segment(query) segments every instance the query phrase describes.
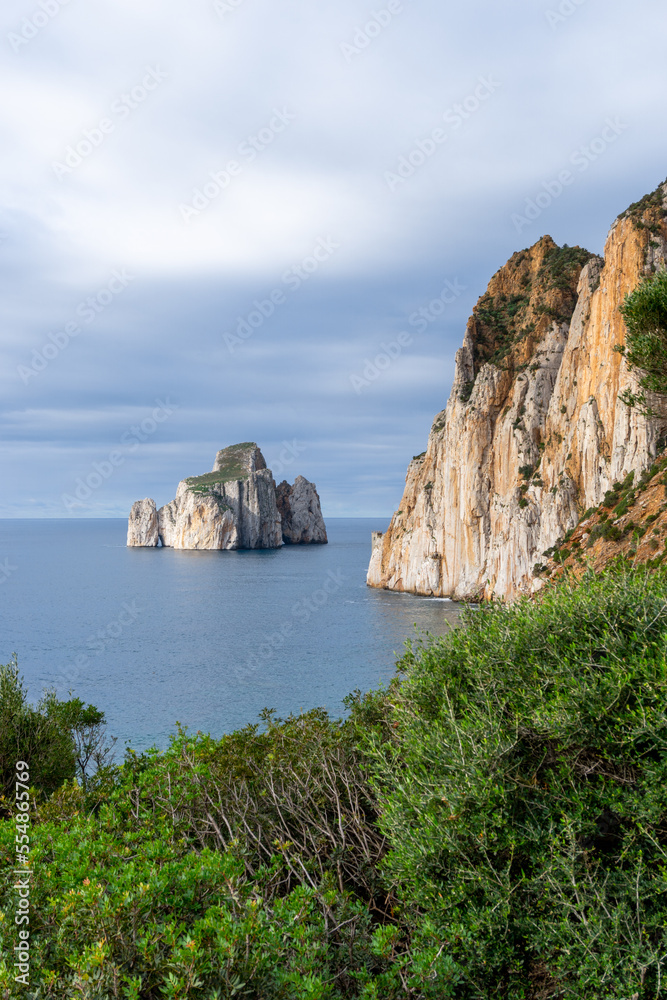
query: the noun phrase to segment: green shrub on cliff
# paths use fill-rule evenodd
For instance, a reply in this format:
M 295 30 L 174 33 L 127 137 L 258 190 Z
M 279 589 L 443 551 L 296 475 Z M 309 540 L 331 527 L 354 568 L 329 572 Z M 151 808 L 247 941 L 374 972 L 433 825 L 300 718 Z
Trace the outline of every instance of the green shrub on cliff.
M 466 627 L 403 658 L 406 679 L 394 696 L 395 737 L 391 752 L 378 745 L 374 753 L 383 827 L 391 847 L 384 868 L 387 879 L 399 888 L 404 923 L 410 930 L 413 954 L 433 954 L 432 985 L 420 984 L 422 997 L 510 998 L 571 996 L 588 1000 L 637 996 L 643 999 L 664 996 L 667 971 L 667 578 L 639 572 L 619 572 L 554 589 L 538 602 L 519 602 L 511 607 L 488 605 L 468 615 Z M 445 993 L 441 983 L 458 981 L 458 985 Z
M 644 278 L 633 292 L 627 295 L 621 310 L 627 328 L 626 345 L 618 350 L 625 355 L 630 371 L 635 374 L 639 388 L 638 394 L 628 390 L 624 395 L 624 400 L 629 406 L 638 405 L 646 407 L 648 394 L 667 395 L 667 270 L 663 269 L 650 277 Z

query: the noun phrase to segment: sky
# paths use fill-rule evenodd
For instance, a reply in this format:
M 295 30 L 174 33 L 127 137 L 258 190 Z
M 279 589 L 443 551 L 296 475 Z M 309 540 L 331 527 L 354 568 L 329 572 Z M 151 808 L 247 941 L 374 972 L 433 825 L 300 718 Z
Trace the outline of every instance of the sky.
M 548 233 L 557 241 L 601 252 L 612 220 L 667 176 L 665 130 L 667 8 L 661 0 L 468 0 L 339 0 L 334 4 L 282 0 L 3 0 L 0 16 L 0 193 L 0 517 L 124 517 L 139 497 L 168 503 L 181 479 L 211 470 L 217 449 L 241 441 L 257 441 L 277 480 L 304 475 L 318 485 L 325 517 L 389 516 L 400 501 L 408 461 L 425 448 L 432 419 L 446 404 L 466 320 L 493 273 L 513 254 Z

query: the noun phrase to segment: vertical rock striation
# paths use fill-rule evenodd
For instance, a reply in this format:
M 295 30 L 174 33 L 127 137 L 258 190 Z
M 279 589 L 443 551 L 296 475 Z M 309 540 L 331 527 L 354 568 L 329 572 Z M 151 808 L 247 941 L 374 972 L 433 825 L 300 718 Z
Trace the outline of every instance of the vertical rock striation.
M 212 490 L 210 494 L 199 494 L 191 491 L 187 481 L 182 481 L 178 487 L 175 500 L 161 508 L 158 513 L 159 521 L 159 537 L 163 546 L 179 549 L 191 549 L 214 550 L 239 548 L 239 533 L 230 509 L 225 505 L 222 495 Z
M 135 502 L 131 510 L 128 527 L 127 545 L 131 547 L 157 547 L 159 533 L 157 512 L 155 501 L 149 498 Z
M 618 395 L 632 384 L 622 357 L 613 347 L 624 342 L 624 325 L 618 307 L 643 276 L 664 265 L 667 257 L 667 182 L 618 218 L 610 230 L 602 260 L 576 247 L 557 247 L 549 236 L 514 256 L 493 278 L 469 320 L 462 348 L 457 352 L 455 379 L 447 406 L 434 420 L 426 452 L 410 462 L 401 506 L 384 536 L 374 536 L 368 583 L 372 586 L 430 595 L 460 598 L 480 595 L 510 597 L 536 590 L 542 585 L 533 572 L 544 552 L 577 523 L 583 511 L 598 504 L 611 485 L 632 470 L 641 471 L 653 461 L 665 423 L 628 408 Z

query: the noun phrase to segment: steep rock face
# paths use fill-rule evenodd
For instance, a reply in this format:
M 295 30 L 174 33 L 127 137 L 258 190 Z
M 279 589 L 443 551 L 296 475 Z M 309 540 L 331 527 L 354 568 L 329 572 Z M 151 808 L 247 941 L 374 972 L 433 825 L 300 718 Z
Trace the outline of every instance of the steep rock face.
M 281 519 L 276 504 L 274 480 L 257 445 L 251 441 L 223 449 L 217 453 L 212 472 L 198 477 L 192 477 L 180 482 L 175 500 L 158 511 L 160 537 L 163 545 L 180 549 L 243 549 L 276 548 L 282 545 Z
M 628 210 L 611 227 L 602 260 L 576 248 L 558 248 L 548 236 L 513 257 L 492 279 L 486 294 L 477 303 L 456 359 L 455 379 L 446 409 L 435 418 L 426 452 L 410 462 L 401 506 L 384 536 L 374 537 L 368 585 L 437 596 L 469 597 L 482 594 L 511 597 L 540 587 L 533 570 L 545 551 L 577 523 L 584 509 L 598 504 L 611 484 L 632 470 L 640 473 L 654 458 L 663 423 L 627 408 L 618 395 L 631 384 L 622 356 L 613 347 L 624 342 L 624 324 L 618 308 L 643 275 L 664 264 L 667 250 L 667 183 Z
M 281 515 L 282 529 L 282 537 L 285 544 L 326 544 L 328 540 L 325 524 L 321 512 L 320 499 L 315 486 L 302 476 L 298 476 L 292 487 L 284 480 L 277 488 L 276 493 L 278 509 Z
M 257 445 L 251 441 L 218 451 L 212 472 L 183 480 L 179 485 L 175 499 L 155 512 L 155 502 L 146 500 L 134 505 L 128 532 L 128 544 L 159 545 L 181 549 L 222 550 L 277 548 L 283 546 L 283 525 L 277 502 L 275 481 Z M 286 504 L 292 520 L 296 519 L 294 531 L 301 541 L 320 541 L 322 532 L 327 539 L 315 486 L 300 476 L 294 487 L 288 487 L 295 497 L 296 505 L 291 500 Z M 155 523 L 151 532 L 138 526 L 139 521 L 146 518 L 151 503 Z M 141 542 L 129 541 L 138 537 L 148 539 Z
M 131 510 L 128 526 L 127 547 L 155 547 L 158 543 L 158 519 L 155 502 L 150 498 L 135 502 Z
M 158 513 L 159 521 L 159 536 L 163 546 L 179 549 L 197 549 L 208 550 L 235 549 L 240 547 L 237 528 L 231 511 L 220 504 L 217 494 L 199 495 L 190 491 L 187 481 L 182 481 L 179 485 L 175 500 L 161 508 Z

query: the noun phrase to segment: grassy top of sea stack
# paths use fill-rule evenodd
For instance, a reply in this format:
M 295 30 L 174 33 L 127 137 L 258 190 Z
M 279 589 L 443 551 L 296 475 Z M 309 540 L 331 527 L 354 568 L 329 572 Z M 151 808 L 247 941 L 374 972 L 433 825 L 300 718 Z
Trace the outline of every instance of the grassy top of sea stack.
M 186 479 L 190 491 L 199 494 L 209 494 L 215 486 L 231 482 L 247 480 L 251 471 L 250 466 L 251 457 L 257 449 L 257 444 L 253 442 L 244 442 L 229 447 L 219 452 L 216 457 L 216 469 L 210 473 Z

